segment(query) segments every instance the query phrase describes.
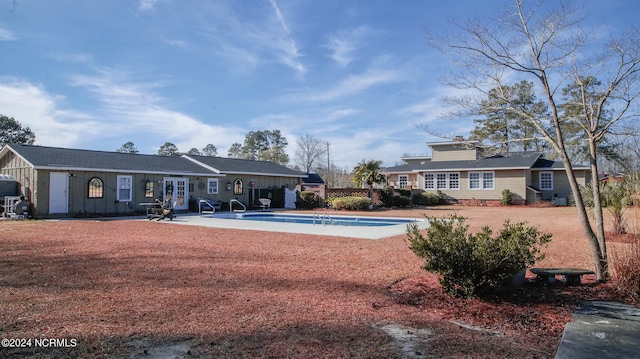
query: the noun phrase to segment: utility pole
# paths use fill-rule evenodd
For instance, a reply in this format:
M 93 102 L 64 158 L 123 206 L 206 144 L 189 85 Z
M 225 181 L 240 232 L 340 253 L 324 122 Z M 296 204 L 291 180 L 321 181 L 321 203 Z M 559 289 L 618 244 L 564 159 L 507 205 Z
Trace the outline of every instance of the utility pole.
M 326 144 L 327 150 L 326 149 L 327 155 L 327 184 L 326 182 L 327 186 L 329 183 L 330 169 L 330 144 L 327 140 Z

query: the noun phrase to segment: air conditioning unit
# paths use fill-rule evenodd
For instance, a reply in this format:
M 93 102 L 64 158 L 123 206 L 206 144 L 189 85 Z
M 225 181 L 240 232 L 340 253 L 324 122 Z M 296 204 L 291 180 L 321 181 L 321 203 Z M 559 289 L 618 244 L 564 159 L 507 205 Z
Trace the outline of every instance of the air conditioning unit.
M 556 206 L 567 206 L 567 198 L 563 198 L 557 197 L 553 199 L 553 205 Z

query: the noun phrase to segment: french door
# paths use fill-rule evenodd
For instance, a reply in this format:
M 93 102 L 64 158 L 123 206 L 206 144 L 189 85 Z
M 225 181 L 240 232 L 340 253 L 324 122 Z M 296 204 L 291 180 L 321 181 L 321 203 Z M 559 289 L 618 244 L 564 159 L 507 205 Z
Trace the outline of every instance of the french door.
M 176 210 L 188 210 L 188 200 L 187 196 L 189 183 L 188 182 L 188 178 L 166 177 L 164 180 L 164 184 L 163 197 L 164 201 L 170 201 Z

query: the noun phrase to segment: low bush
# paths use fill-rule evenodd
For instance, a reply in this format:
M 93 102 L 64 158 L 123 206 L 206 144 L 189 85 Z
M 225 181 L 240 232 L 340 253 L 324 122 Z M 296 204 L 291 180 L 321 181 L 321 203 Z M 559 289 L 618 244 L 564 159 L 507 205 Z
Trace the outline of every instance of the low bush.
M 372 202 L 370 198 L 362 197 L 358 197 L 348 196 L 346 197 L 340 197 L 333 199 L 332 204 L 333 209 L 355 210 L 364 210 L 368 209 Z
M 396 189 L 395 192 L 402 196 L 410 198 L 412 194 L 412 191 L 409 189 Z
M 470 234 L 464 218 L 455 214 L 443 219 L 428 217 L 429 225 L 424 236 L 415 223 L 407 226 L 407 239 L 410 249 L 425 261 L 424 269 L 438 274 L 440 282 L 446 292 L 454 296 L 473 297 L 488 290 L 511 284 L 512 276 L 523 269 L 534 265 L 535 261 L 545 258 L 540 249 L 551 240 L 551 234 L 542 233 L 535 227 L 527 226 L 525 222 L 514 224 L 506 221 L 502 230 L 495 236 L 489 227 L 485 227 L 477 234 Z
M 438 205 L 444 203 L 444 195 L 441 191 L 433 192 L 429 192 L 425 191 L 420 193 L 413 196 L 412 200 L 415 205 L 427 206 Z
M 398 207 L 409 207 L 411 204 L 411 190 L 388 188 L 384 188 L 380 193 L 382 205 L 387 208 Z
M 393 197 L 392 207 L 401 208 L 410 207 L 411 205 L 411 197 L 402 195 L 398 195 Z
M 385 188 L 380 191 L 380 200 L 382 204 L 382 206 L 387 208 L 391 208 L 393 203 L 393 197 L 395 197 L 395 190 L 392 188 Z
M 321 200 L 314 191 L 302 191 L 299 196 L 299 200 L 298 203 L 300 208 L 305 209 L 313 209 L 319 207 L 322 201 Z
M 512 192 L 508 189 L 504 189 L 502 192 L 502 195 L 500 200 L 500 204 L 503 205 L 508 205 L 512 204 L 513 198 Z
M 610 267 L 614 281 L 614 287 L 619 294 L 633 302 L 640 302 L 640 237 L 633 235 L 629 243 L 621 243 L 614 247 L 610 252 Z

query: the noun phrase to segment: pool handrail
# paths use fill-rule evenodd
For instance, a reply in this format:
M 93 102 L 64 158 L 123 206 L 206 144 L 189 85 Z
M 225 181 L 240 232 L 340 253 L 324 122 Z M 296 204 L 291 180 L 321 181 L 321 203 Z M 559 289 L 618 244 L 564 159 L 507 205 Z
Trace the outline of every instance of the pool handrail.
M 333 220 L 326 212 L 321 216 L 316 212 L 314 212 L 312 218 L 312 224 L 314 225 L 316 224 L 315 219 L 316 221 L 316 217 L 318 217 L 318 219 L 323 226 L 326 226 L 326 219 L 328 218 L 330 222 L 330 224 L 333 224 Z
M 238 212 L 245 212 L 246 210 L 246 206 L 241 202 L 235 199 L 231 199 L 229 203 L 229 206 L 230 212 L 234 212 L 233 207 L 233 203 L 237 203 L 243 208 L 242 210 L 238 210 Z

